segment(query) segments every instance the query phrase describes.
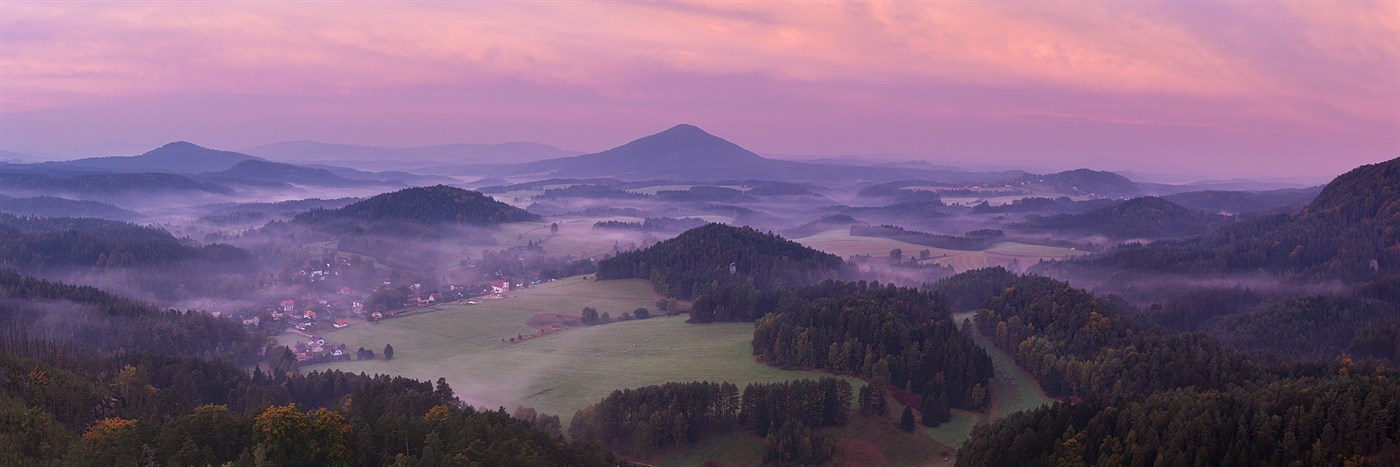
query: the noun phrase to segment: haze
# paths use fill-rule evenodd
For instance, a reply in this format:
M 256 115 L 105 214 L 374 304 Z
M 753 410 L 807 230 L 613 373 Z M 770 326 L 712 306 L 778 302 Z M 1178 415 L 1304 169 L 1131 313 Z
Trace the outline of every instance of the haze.
M 1044 169 L 1088 168 L 1212 176 L 1311 176 L 1319 179 L 1400 153 L 1400 4 L 1392 2 L 1254 3 L 904 3 L 900 4 L 680 3 L 544 3 L 282 4 L 235 2 L 189 4 L 9 2 L 0 4 L 0 149 L 44 157 L 137 153 L 176 139 L 232 150 L 293 139 L 382 146 L 530 140 L 588 153 L 681 121 L 698 125 L 766 155 L 811 157 L 848 154 L 949 163 Z

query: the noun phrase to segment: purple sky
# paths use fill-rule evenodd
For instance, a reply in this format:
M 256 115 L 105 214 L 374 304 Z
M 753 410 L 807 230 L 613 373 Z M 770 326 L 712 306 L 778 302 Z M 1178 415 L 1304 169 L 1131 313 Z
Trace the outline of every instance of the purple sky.
M 681 3 L 262 3 L 72 3 L 0 2 L 0 149 L 41 154 L 135 152 L 177 139 L 229 150 L 294 139 L 373 145 L 403 145 L 530 140 L 582 151 L 602 150 L 685 121 L 763 154 L 810 155 L 866 154 L 925 160 L 1051 169 L 1077 167 L 1216 176 L 1330 176 L 1350 168 L 1400 156 L 1400 2 L 1046 3 L 1042 2 L 849 4 L 769 2 Z

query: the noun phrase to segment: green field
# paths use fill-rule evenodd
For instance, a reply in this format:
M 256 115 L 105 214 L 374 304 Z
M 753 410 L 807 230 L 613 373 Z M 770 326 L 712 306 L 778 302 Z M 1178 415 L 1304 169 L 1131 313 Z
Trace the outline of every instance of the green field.
M 401 375 L 426 381 L 444 377 L 463 400 L 480 407 L 527 405 L 562 417 L 566 427 L 575 410 L 598 401 L 613 390 L 676 381 L 729 381 L 741 387 L 749 383 L 820 377 L 825 373 L 781 370 L 755 362 L 750 352 L 751 323 L 687 325 L 683 317 L 657 318 L 572 329 L 510 345 L 500 340 L 537 332 L 525 323 L 537 313 L 556 313 L 575 316 L 587 305 L 617 317 L 638 307 L 655 308 L 656 295 L 645 280 L 594 281 L 575 277 L 514 292 L 507 299 L 485 301 L 477 305 L 450 304 L 426 309 L 431 311 L 372 324 L 360 324 L 323 334 L 327 340 L 380 351 L 386 343 L 395 346 L 394 360 L 349 361 L 309 366 L 306 370 L 328 369 Z
M 1069 248 L 1009 242 L 997 243 L 985 250 L 977 251 L 952 250 L 913 244 L 892 239 L 851 235 L 847 229 L 836 229 L 792 240 L 806 246 L 845 258 L 855 255 L 869 255 L 875 257 L 885 257 L 894 249 L 901 249 L 906 257 L 927 249 L 932 255 L 930 261 L 952 267 L 958 272 L 987 267 L 1019 265 L 1019 270 L 1028 267 L 1042 260 L 1057 260 L 1085 254 L 1080 251 Z
M 993 403 L 989 412 L 990 416 L 996 418 L 1020 411 L 1033 409 L 1045 405 L 1053 404 L 1055 400 L 1046 395 L 1040 388 L 1035 378 L 1015 364 L 1011 356 L 998 348 L 989 340 L 974 332 L 969 334 L 977 344 L 983 348 L 991 358 L 996 372 L 993 385 Z M 974 313 L 966 312 L 953 315 L 954 322 L 961 324 L 964 319 L 971 319 Z

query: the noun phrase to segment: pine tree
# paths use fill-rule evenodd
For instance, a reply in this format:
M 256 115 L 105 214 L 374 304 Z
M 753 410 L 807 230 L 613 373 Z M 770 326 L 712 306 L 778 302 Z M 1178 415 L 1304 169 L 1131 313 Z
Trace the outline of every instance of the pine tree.
M 906 405 L 901 416 L 900 427 L 903 430 L 907 432 L 911 432 L 915 430 L 916 424 L 915 417 L 911 408 Z

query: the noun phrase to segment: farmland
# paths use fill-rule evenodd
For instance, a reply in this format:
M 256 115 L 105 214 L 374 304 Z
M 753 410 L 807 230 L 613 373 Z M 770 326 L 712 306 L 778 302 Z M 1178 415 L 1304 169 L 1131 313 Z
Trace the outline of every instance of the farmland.
M 575 410 L 597 401 L 615 389 L 674 381 L 723 380 L 742 386 L 749 383 L 820 377 L 823 373 L 778 370 L 755 362 L 750 351 L 751 324 L 688 325 L 682 317 L 664 317 L 571 329 L 511 344 L 502 340 L 537 332 L 526 323 L 540 312 L 577 316 L 581 307 L 590 306 L 615 317 L 639 307 L 654 308 L 657 297 L 645 280 L 594 281 L 575 277 L 513 292 L 506 298 L 473 305 L 451 304 L 427 308 L 422 313 L 372 324 L 363 324 L 325 333 L 327 340 L 378 351 L 390 343 L 396 348 L 394 360 L 345 361 L 313 366 L 307 370 L 334 369 L 356 372 L 395 374 L 425 380 L 443 377 L 465 401 L 483 407 L 527 405 L 564 418 L 565 427 Z
M 951 266 L 958 272 L 993 266 L 1010 266 L 1014 264 L 1024 268 L 1043 260 L 1057 260 L 1085 254 L 1083 252 L 1068 248 L 1009 242 L 998 243 L 985 250 L 977 251 L 952 250 L 913 244 L 892 239 L 851 235 L 848 230 L 836 229 L 793 240 L 809 247 L 844 257 L 856 255 L 887 256 L 892 249 L 900 249 L 907 255 L 928 249 L 931 254 L 930 262 Z

